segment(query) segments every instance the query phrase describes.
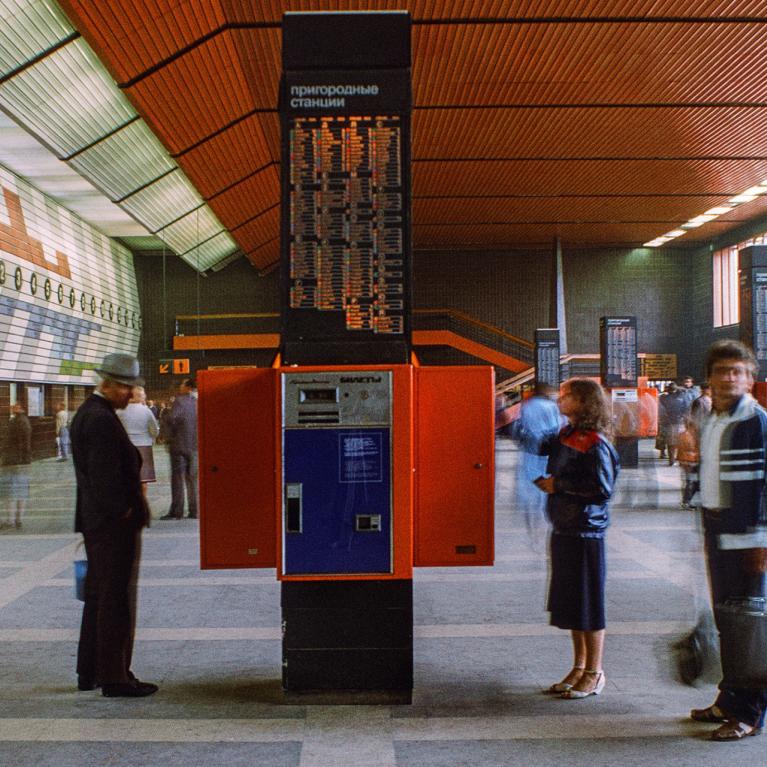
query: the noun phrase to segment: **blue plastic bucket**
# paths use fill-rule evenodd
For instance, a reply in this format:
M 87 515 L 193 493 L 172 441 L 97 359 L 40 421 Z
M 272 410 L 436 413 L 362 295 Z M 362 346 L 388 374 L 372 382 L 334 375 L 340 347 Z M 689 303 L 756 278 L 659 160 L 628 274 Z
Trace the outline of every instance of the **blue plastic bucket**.
M 84 602 L 85 600 L 85 581 L 88 567 L 88 563 L 86 559 L 81 559 L 77 560 L 74 560 L 74 594 L 77 599 Z

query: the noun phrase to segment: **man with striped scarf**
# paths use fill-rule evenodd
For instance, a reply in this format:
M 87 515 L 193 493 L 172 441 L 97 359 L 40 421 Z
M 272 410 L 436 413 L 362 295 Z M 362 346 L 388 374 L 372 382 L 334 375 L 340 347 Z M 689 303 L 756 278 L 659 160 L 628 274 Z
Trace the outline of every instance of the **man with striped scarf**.
M 767 445 L 767 413 L 750 394 L 757 368 L 756 358 L 750 349 L 737 341 L 725 340 L 711 345 L 706 358 L 706 372 L 712 388 L 712 411 L 703 422 L 700 438 L 700 464 L 693 477 L 697 487 L 691 503 L 701 507 L 705 537 L 705 547 L 712 598 L 714 605 L 725 602 L 727 598 L 747 596 L 763 580 L 767 565 L 767 516 L 765 512 L 765 449 Z M 732 741 L 761 733 L 767 709 L 767 690 L 735 687 L 722 679 L 716 701 L 709 707 L 690 711 L 693 720 L 721 724 L 712 734 L 712 740 Z

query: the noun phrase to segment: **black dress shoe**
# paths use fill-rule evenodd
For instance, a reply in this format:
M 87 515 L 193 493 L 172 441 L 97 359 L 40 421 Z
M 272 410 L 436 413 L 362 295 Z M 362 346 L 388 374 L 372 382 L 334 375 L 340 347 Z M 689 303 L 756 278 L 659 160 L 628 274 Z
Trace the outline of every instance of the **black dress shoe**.
M 102 686 L 102 695 L 105 697 L 145 697 L 154 694 L 159 688 L 156 684 L 143 682 L 135 680 L 130 682 L 122 683 L 106 684 Z
M 177 520 L 182 518 L 180 517 L 170 513 L 167 514 L 160 517 L 160 520 Z
M 197 514 L 189 514 L 185 517 L 188 519 L 197 519 Z
M 88 691 L 96 689 L 99 686 L 97 682 L 91 678 L 78 675 L 77 689 L 80 691 Z

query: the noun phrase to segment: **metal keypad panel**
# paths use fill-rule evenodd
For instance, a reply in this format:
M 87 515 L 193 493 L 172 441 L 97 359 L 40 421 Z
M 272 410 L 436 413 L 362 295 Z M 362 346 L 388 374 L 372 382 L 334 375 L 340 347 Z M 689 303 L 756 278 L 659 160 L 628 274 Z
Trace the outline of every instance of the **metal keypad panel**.
M 317 428 L 361 426 L 391 426 L 391 372 L 355 370 L 342 372 L 283 373 L 282 378 L 283 416 L 283 428 Z

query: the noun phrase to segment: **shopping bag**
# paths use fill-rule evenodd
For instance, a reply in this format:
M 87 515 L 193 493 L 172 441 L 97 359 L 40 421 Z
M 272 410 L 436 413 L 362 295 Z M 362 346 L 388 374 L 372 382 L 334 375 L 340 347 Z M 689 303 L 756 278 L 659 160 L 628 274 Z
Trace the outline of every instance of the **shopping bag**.
M 73 561 L 74 569 L 74 595 L 77 600 L 85 602 L 85 581 L 87 573 L 88 565 L 87 559 L 77 559 Z
M 715 606 L 716 619 L 720 630 L 721 652 L 721 660 L 724 681 L 729 685 L 740 688 L 767 689 L 767 600 L 763 595 L 731 598 Z
M 697 622 L 690 632 L 677 641 L 672 646 L 672 655 L 675 674 L 683 684 L 692 685 L 699 683 L 710 683 L 718 681 L 721 677 L 719 638 L 712 614 L 706 609 L 700 611 Z

